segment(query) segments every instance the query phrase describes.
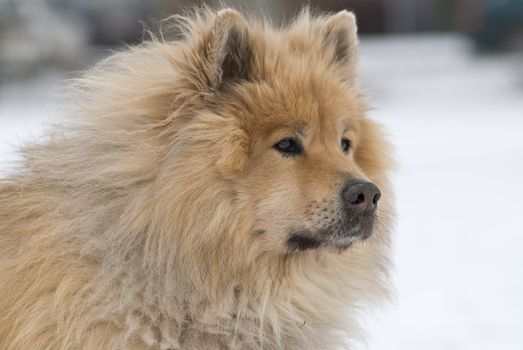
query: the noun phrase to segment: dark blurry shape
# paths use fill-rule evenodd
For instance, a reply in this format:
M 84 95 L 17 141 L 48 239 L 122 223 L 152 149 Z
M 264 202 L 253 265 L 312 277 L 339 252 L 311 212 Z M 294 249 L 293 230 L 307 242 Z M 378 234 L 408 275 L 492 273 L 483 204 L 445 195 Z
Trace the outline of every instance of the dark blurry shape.
M 62 15 L 51 7 L 44 1 L 30 1 L 0 0 L 0 77 L 10 77 L 15 76 L 20 77 L 33 75 L 40 68 L 57 66 L 69 69 L 75 68 L 82 59 L 87 49 L 87 30 L 86 23 L 79 18 L 68 17 Z
M 0 0 L 0 78 L 32 76 L 42 68 L 54 67 L 67 70 L 81 69 L 92 61 L 93 46 L 119 46 L 125 43 L 134 43 L 139 41 L 143 35 L 144 23 L 152 19 L 154 7 L 159 5 L 155 2 L 136 0 L 34 0 L 30 1 Z
M 457 12 L 457 23 L 459 28 L 469 33 L 473 37 L 478 49 L 492 51 L 506 49 L 523 48 L 523 0 L 463 0 L 458 7 Z
M 360 33 L 382 33 L 386 31 L 386 0 L 312 0 L 307 2 L 292 0 L 285 0 L 281 1 L 283 13 L 290 15 L 298 12 L 305 4 L 309 4 L 312 9 L 315 10 L 337 12 L 346 9 L 356 13 L 358 21 L 358 29 Z
M 143 22 L 147 21 L 152 13 L 152 9 L 155 5 L 153 1 L 133 0 L 91 0 L 87 1 L 81 0 L 48 0 L 51 5 L 59 12 L 63 14 L 70 15 L 75 14 L 81 16 L 88 24 L 90 44 L 107 46 L 112 45 L 120 45 L 123 43 L 133 43 L 139 40 L 143 32 Z

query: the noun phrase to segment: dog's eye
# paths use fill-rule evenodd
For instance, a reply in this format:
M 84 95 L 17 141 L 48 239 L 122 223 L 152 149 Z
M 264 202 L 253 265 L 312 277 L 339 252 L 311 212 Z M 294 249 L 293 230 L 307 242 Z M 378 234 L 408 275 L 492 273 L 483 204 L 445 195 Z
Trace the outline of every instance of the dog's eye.
M 351 145 L 351 141 L 349 139 L 345 138 L 344 137 L 341 141 L 341 146 L 344 153 L 348 153 L 348 152 L 350 149 Z
M 296 139 L 290 138 L 286 138 L 281 140 L 273 146 L 273 147 L 281 153 L 285 155 L 289 155 L 302 154 L 303 150 L 300 144 Z

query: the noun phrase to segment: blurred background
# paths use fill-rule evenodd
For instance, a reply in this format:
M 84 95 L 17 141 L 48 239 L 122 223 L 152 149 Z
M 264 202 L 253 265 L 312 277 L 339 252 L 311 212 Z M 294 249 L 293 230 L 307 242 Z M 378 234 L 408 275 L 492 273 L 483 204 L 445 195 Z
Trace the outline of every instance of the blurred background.
M 523 228 L 521 217 L 523 210 L 523 0 L 310 0 L 312 8 L 331 11 L 349 9 L 356 12 L 361 34 L 361 77 L 371 105 L 370 117 L 384 123 L 395 146 L 400 168 L 395 176 L 398 212 L 395 240 L 395 274 L 396 295 L 394 303 L 368 318 L 369 342 L 360 349 L 407 350 L 475 349 L 522 350 L 523 345 Z M 59 90 L 73 72 L 88 68 L 110 53 L 142 39 L 144 25 L 154 29 L 156 21 L 200 2 L 165 0 L 0 0 L 0 171 L 8 171 L 17 145 L 42 134 L 46 123 L 59 121 Z M 293 16 L 304 3 L 296 0 L 244 0 L 230 3 L 248 11 L 264 13 L 278 24 Z

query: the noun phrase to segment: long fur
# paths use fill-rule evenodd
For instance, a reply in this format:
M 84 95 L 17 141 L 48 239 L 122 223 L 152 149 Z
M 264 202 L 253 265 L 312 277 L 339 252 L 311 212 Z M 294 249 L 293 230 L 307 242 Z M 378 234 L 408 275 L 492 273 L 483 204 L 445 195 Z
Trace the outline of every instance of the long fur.
M 328 60 L 340 53 L 315 44 L 330 17 L 314 16 L 305 10 L 291 25 L 279 31 L 262 21 L 249 21 L 249 32 L 257 53 L 249 74 L 260 80 L 279 74 L 288 92 L 280 96 L 261 85 L 254 90 L 235 90 L 229 94 L 220 92 L 212 62 L 219 61 L 219 49 L 209 48 L 209 37 L 215 35 L 217 13 L 207 9 L 181 19 L 183 38 L 177 41 L 154 39 L 109 57 L 73 82 L 68 96 L 72 102 L 69 121 L 57 127 L 41 141 L 22 148 L 23 162 L 18 170 L 0 181 L 0 348 L 10 350 L 129 349 L 336 349 L 362 337 L 356 320 L 360 312 L 388 297 L 389 217 L 392 210 L 392 196 L 386 175 L 392 164 L 388 153 L 389 147 L 376 124 L 363 116 L 365 107 L 358 92 L 351 106 L 360 116 L 359 126 L 362 136 L 357 160 L 366 176 L 381 187 L 384 197 L 375 235 L 345 252 L 320 249 L 296 254 L 268 254 L 254 243 L 252 205 L 233 188 L 235 174 L 246 170 L 255 146 L 247 143 L 256 127 L 252 119 L 233 117 L 230 109 L 251 107 L 260 98 L 268 99 L 267 103 L 304 99 L 294 106 L 307 114 L 313 94 L 302 91 L 300 76 L 313 81 L 319 90 L 315 95 L 329 104 L 328 88 L 337 77 L 348 75 L 337 84 L 353 84 L 353 68 L 343 73 Z

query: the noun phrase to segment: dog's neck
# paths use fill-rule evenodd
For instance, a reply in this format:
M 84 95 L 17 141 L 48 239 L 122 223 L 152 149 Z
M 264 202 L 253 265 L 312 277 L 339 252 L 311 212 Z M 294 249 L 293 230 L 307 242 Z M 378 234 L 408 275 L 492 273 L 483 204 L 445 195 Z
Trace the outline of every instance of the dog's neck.
M 176 270 L 159 272 L 148 271 L 141 258 L 137 256 L 121 265 L 113 263 L 112 268 L 120 267 L 120 272 L 114 274 L 120 286 L 135 286 L 132 291 L 123 288 L 119 293 L 130 303 L 125 309 L 143 317 L 142 324 L 154 319 L 170 324 L 168 338 L 176 339 L 181 345 L 190 338 L 191 343 L 200 338 L 205 342 L 221 344 L 234 348 L 231 344 L 243 344 L 237 346 L 243 349 L 258 349 L 263 342 L 266 349 L 315 349 L 322 348 L 329 349 L 328 344 L 339 344 L 349 331 L 352 338 L 359 333 L 359 329 L 350 316 L 351 311 L 365 303 L 386 295 L 385 276 L 369 278 L 361 268 L 366 264 L 354 264 L 365 257 L 364 247 L 356 247 L 353 251 L 340 254 L 321 250 L 303 252 L 273 260 L 271 265 L 260 265 L 230 279 L 213 278 L 203 282 L 219 284 L 200 285 L 202 280 L 195 281 Z M 353 285 L 361 286 L 368 292 L 363 297 L 354 291 Z M 158 332 L 154 321 L 149 326 L 151 332 Z M 244 344 L 253 344 L 250 348 Z

